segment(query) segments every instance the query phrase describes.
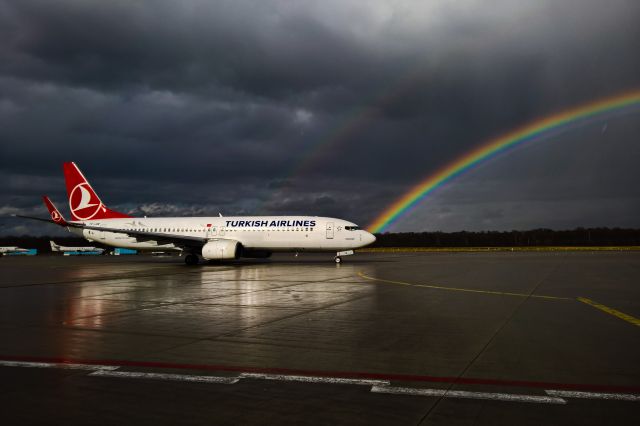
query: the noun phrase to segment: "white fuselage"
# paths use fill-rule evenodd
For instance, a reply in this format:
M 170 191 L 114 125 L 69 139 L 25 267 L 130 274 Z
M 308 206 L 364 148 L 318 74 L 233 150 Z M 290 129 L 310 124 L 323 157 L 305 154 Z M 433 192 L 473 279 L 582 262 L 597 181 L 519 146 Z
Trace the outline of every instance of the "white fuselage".
M 0 253 L 7 253 L 22 252 L 26 252 L 29 250 L 13 246 L 3 246 L 5 247 L 0 247 Z
M 103 248 L 95 247 L 81 247 L 61 246 L 56 246 L 52 248 L 52 251 L 57 252 L 103 252 L 104 250 Z
M 81 222 L 87 225 L 117 229 L 148 232 L 177 236 L 196 237 L 211 240 L 221 239 L 239 241 L 245 249 L 274 251 L 335 251 L 356 249 L 372 243 L 376 238 L 366 231 L 358 229 L 356 225 L 344 220 L 326 217 L 300 216 L 246 216 L 242 217 L 207 217 L 139 218 L 107 219 Z M 141 250 L 181 250 L 172 244 L 161 244 L 152 240 L 141 241 L 124 233 L 86 229 L 70 228 L 71 231 L 89 240 L 112 246 Z

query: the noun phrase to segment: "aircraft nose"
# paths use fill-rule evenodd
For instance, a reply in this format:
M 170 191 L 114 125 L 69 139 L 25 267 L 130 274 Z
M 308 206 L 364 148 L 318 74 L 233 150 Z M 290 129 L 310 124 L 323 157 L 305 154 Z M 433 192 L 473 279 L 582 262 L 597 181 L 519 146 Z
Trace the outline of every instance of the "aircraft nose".
M 365 237 L 364 239 L 367 245 L 374 243 L 376 241 L 376 237 L 372 234 L 368 232 L 365 231 Z

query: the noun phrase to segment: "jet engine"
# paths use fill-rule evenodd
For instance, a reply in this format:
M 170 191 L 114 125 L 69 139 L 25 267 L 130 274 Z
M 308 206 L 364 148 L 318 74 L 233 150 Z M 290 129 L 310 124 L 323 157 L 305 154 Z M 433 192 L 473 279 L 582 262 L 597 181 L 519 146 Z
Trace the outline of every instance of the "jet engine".
M 242 245 L 239 242 L 231 240 L 216 240 L 206 243 L 202 248 L 202 256 L 204 259 L 211 260 L 236 259 L 240 257 Z

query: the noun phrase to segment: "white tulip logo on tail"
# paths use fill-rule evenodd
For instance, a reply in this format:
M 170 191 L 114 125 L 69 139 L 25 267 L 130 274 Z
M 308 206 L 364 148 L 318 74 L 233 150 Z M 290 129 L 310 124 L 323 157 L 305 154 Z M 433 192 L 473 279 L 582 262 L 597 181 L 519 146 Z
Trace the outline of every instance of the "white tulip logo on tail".
M 75 217 L 79 220 L 89 220 L 97 214 L 101 208 L 106 211 L 102 204 L 95 194 L 90 189 L 88 182 L 83 182 L 74 187 L 70 194 L 69 201 L 69 207 Z
M 61 221 L 63 219 L 57 210 L 53 210 L 51 213 L 51 217 L 53 221 L 57 223 Z

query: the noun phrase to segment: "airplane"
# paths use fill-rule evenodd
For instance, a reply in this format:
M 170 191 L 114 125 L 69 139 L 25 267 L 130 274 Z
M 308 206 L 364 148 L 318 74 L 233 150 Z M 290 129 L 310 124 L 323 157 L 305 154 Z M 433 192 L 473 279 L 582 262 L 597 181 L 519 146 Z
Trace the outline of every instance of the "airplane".
M 15 216 L 49 222 L 65 227 L 71 232 L 88 240 L 111 246 L 145 251 L 177 251 L 185 255 L 184 262 L 189 265 L 199 264 L 201 258 L 210 261 L 220 261 L 244 258 L 267 258 L 274 252 L 335 252 L 334 262 L 341 263 L 343 256 L 353 255 L 355 249 L 369 245 L 376 240 L 375 236 L 349 221 L 328 217 L 306 216 L 290 216 L 178 217 L 151 218 L 135 217 L 109 209 L 101 200 L 81 171 L 74 162 L 64 162 L 63 167 L 71 218 L 68 222 L 47 196 L 42 197 L 52 219 L 47 219 L 19 215 Z
M 4 247 L 0 247 L 0 254 L 17 253 L 22 253 L 27 252 L 30 250 L 14 246 L 2 246 Z
M 79 247 L 61 246 L 57 244 L 53 241 L 50 241 L 51 248 L 52 252 L 101 252 L 99 253 L 105 252 L 103 248 L 88 246 L 83 247 Z

